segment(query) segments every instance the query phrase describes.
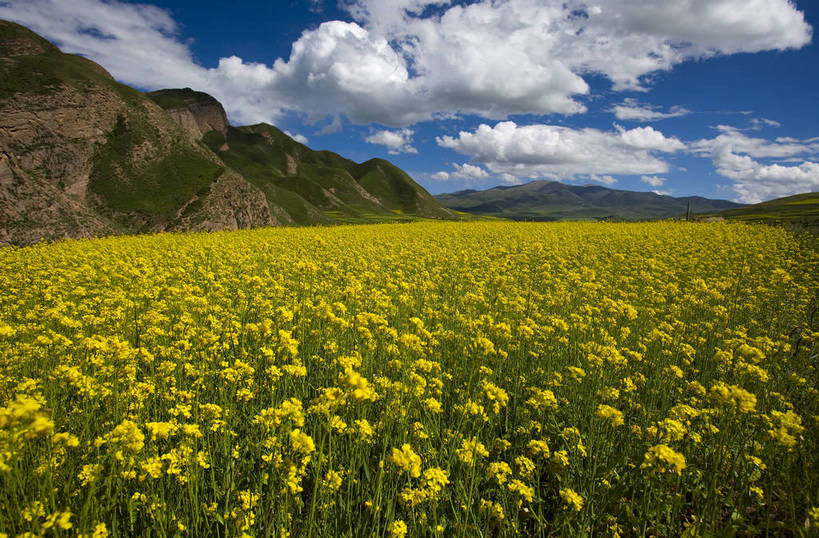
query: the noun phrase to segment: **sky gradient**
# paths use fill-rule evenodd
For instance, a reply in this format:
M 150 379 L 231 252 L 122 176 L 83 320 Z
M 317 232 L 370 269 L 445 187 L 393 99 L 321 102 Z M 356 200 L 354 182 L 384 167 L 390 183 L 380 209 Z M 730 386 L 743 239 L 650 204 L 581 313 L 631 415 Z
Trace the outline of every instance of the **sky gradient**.
M 328 149 L 360 162 L 378 156 L 392 160 L 433 193 L 549 179 L 581 184 L 596 183 L 624 189 L 731 199 L 748 203 L 819 189 L 819 52 L 812 36 L 819 17 L 819 2 L 776 0 L 479 0 L 475 1 L 375 0 L 235 1 L 227 10 L 222 2 L 171 0 L 140 3 L 110 0 L 0 0 L 0 18 L 20 22 L 69 52 L 83 54 L 104 66 L 119 80 L 144 90 L 186 86 L 210 93 L 223 103 L 233 125 L 271 122 L 314 149 Z

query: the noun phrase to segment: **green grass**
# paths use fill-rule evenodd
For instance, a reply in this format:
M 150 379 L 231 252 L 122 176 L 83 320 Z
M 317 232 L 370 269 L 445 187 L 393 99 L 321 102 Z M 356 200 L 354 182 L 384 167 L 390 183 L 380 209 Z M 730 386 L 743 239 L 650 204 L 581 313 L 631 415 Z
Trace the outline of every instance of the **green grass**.
M 384 222 L 418 220 L 416 216 L 442 218 L 452 216 L 408 176 L 389 162 L 375 159 L 359 165 L 330 151 L 315 151 L 297 142 L 275 127 L 265 124 L 228 129 L 227 137 L 218 132 L 206 133 L 203 142 L 227 164 L 264 192 L 269 203 L 282 206 L 298 224 Z M 380 204 L 361 195 L 360 187 L 379 200 Z M 392 210 L 398 210 L 405 214 L 396 217 Z M 229 149 L 220 150 L 226 142 Z
M 819 193 L 813 192 L 784 197 L 740 208 L 725 211 L 715 214 L 730 220 L 757 222 L 801 224 L 814 226 L 819 224 Z
M 94 157 L 89 186 L 92 191 L 102 196 L 114 211 L 137 212 L 153 217 L 167 215 L 197 194 L 206 192 L 213 181 L 221 175 L 225 168 L 211 161 L 191 148 L 180 145 L 171 149 L 169 153 L 160 159 L 148 163 L 132 162 L 131 153 L 134 148 L 150 138 L 150 129 L 138 122 L 131 123 L 122 115 L 104 144 L 98 147 Z
M 61 53 L 54 45 L 20 25 L 0 20 L 0 44 L 9 41 L 28 41 L 40 46 L 43 50 L 42 54 L 15 56 L 0 63 L 0 99 L 10 97 L 18 93 L 41 95 L 53 94 L 65 86 L 71 87 L 86 91 L 98 85 L 114 91 L 131 105 L 142 101 L 141 92 L 117 82 L 99 65 L 81 56 Z
M 401 209 L 403 211 L 441 217 L 448 216 L 441 208 L 439 203 L 430 196 L 404 172 L 390 162 L 379 159 L 373 159 L 358 166 L 355 172 L 358 182 L 369 192 L 381 200 L 383 204 L 391 208 Z

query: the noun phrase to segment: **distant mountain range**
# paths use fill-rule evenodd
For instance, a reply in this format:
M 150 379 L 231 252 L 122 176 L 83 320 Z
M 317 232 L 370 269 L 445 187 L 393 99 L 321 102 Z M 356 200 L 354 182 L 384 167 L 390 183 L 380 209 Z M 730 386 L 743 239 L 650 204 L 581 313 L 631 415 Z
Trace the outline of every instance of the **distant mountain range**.
M 685 217 L 687 213 L 716 213 L 724 210 L 742 207 L 742 204 L 721 200 L 713 200 L 697 196 L 675 198 L 650 192 L 637 192 L 612 189 L 597 185 L 577 186 L 554 181 L 537 180 L 523 185 L 511 186 L 500 186 L 486 190 L 464 190 L 434 197 L 443 205 L 455 211 L 476 215 L 516 220 L 550 221 L 583 219 L 640 220 Z
M 404 172 L 388 161 L 376 159 L 359 164 L 328 151 L 313 151 L 272 126 L 230 127 L 222 105 L 209 95 L 187 89 L 143 93 L 115 81 L 102 67 L 83 57 L 62 53 L 53 44 L 20 25 L 0 20 L 0 244 L 28 244 L 42 240 L 170 230 L 217 230 L 280 225 L 458 218 Z

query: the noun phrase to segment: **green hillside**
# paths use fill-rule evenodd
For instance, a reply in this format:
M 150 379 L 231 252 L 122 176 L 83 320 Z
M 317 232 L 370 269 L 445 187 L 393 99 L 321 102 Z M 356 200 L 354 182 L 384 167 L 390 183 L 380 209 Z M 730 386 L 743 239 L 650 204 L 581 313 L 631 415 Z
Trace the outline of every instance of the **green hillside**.
M 420 218 L 453 219 L 455 215 L 444 208 L 409 176 L 390 162 L 378 159 L 359 164 L 328 151 L 315 151 L 297 142 L 275 127 L 264 123 L 241 127 L 229 127 L 226 136 L 213 130 L 205 135 L 204 142 L 228 165 L 265 192 L 269 199 L 283 205 L 300 223 L 405 220 Z
M 819 224 L 819 192 L 811 192 L 776 199 L 720 212 L 717 215 L 730 220 L 753 221 L 779 223 L 810 224 L 815 225 Z
M 74 88 L 88 90 L 96 84 L 115 91 L 120 97 L 137 102 L 141 97 L 140 91 L 116 82 L 101 66 L 81 56 L 62 53 L 56 46 L 23 26 L 11 22 L 0 20 L 0 58 L 5 58 L 0 63 L 0 99 L 7 98 L 19 93 L 45 96 L 53 94 L 66 86 Z
M 89 185 L 92 191 L 103 197 L 113 211 L 136 212 L 149 216 L 168 215 L 196 195 L 207 192 L 211 184 L 224 172 L 224 167 L 217 164 L 185 144 L 175 144 L 167 154 L 156 160 L 144 162 L 131 158 L 132 151 L 141 144 L 152 144 L 158 141 L 149 125 L 137 118 L 120 115 L 114 128 L 108 135 L 105 143 L 98 146 L 94 156 Z

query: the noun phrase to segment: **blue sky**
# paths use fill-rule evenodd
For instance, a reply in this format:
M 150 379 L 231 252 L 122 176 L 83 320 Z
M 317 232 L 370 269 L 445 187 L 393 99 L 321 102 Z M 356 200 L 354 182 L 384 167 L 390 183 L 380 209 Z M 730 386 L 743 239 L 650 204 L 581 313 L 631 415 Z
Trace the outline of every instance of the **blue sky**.
M 233 125 L 271 122 L 316 149 L 330 149 L 359 162 L 376 156 L 392 160 L 433 193 L 552 179 L 578 184 L 597 183 L 617 188 L 754 201 L 819 189 L 819 52 L 812 34 L 819 18 L 819 3 L 814 1 L 760 0 L 297 0 L 224 2 L 180 0 L 133 2 L 110 0 L 0 0 L 0 17 L 25 24 L 69 52 L 83 54 L 102 64 L 119 80 L 145 90 L 185 86 L 211 93 L 224 104 Z

